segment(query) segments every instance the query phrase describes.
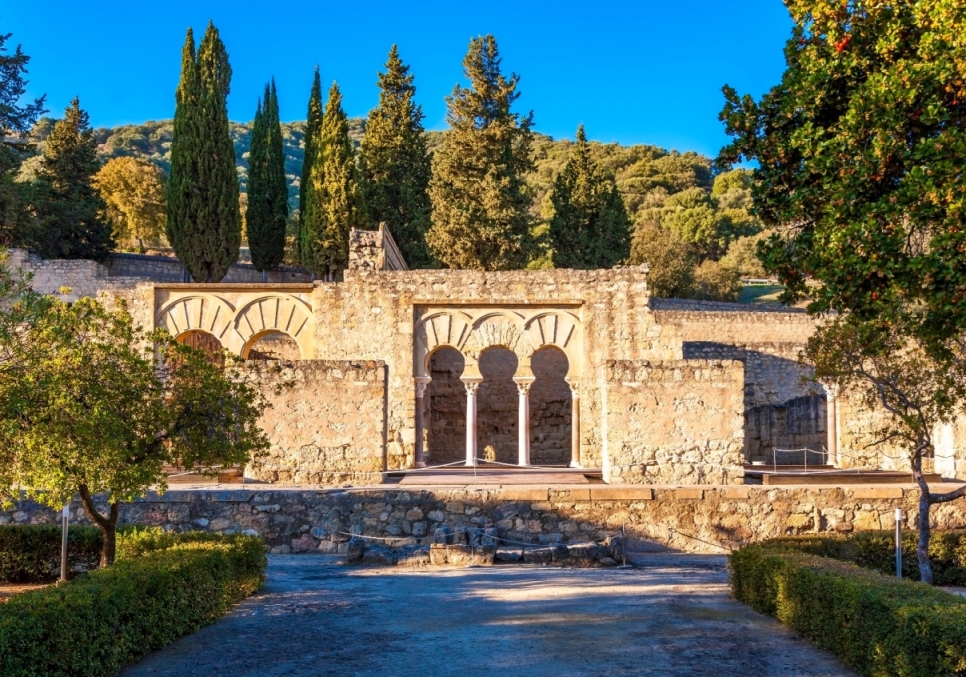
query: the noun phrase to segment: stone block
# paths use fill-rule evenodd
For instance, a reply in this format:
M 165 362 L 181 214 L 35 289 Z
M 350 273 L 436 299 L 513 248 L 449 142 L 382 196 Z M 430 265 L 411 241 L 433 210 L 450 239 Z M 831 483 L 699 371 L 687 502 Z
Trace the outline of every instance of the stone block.
M 523 557 L 523 562 L 530 564 L 551 564 L 553 557 L 553 548 L 549 547 L 542 547 L 538 548 L 528 548 L 524 550 Z
M 396 564 L 396 555 L 393 549 L 382 545 L 367 545 L 364 549 L 361 561 L 364 564 L 380 566 L 391 566 Z
M 523 557 L 523 550 L 520 548 L 497 548 L 495 555 L 495 561 L 499 563 L 517 563 L 521 561 Z
M 495 499 L 503 501 L 540 502 L 546 502 L 549 498 L 549 489 L 514 489 L 512 490 L 504 489 L 496 494 Z
M 627 500 L 631 501 L 646 500 L 653 500 L 654 496 L 653 489 L 648 487 L 609 487 L 607 488 L 593 488 L 589 490 L 591 500 L 596 501 L 608 501 Z
M 852 489 L 854 499 L 899 499 L 903 498 L 903 491 L 902 487 L 857 487 Z
M 748 486 L 735 486 L 731 487 L 723 487 L 718 490 L 721 497 L 725 499 L 736 500 L 746 500 L 751 496 L 752 487 Z
M 682 488 L 675 490 L 675 500 L 700 500 L 704 498 L 704 490 L 699 488 Z
M 496 548 L 492 546 L 480 547 L 472 547 L 465 545 L 454 545 L 432 544 L 429 551 L 430 561 L 433 566 L 459 566 L 490 565 L 494 563 Z
M 872 510 L 870 511 L 860 510 L 855 512 L 853 523 L 855 529 L 864 531 L 873 530 L 880 530 L 882 527 L 879 512 Z

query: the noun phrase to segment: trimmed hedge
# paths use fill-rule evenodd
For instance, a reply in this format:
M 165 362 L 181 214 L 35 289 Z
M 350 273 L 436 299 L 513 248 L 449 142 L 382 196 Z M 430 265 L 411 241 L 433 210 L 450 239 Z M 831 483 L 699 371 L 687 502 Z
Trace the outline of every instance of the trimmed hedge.
M 895 556 L 894 533 L 886 531 L 858 532 L 849 536 L 831 535 L 806 535 L 772 539 L 762 544 L 768 547 L 779 547 L 854 563 L 859 566 L 894 575 L 895 571 Z M 966 586 L 966 531 L 938 531 L 931 534 L 929 551 L 935 585 Z M 909 531 L 902 534 L 902 576 L 917 581 L 920 577 L 917 554 L 917 532 Z
M 0 530 L 0 582 L 21 583 L 56 581 L 60 573 L 62 532 L 60 526 L 23 526 L 1 525 Z M 76 526 L 68 530 L 68 569 L 72 571 L 77 569 L 90 570 L 98 566 L 102 539 L 101 532 L 96 527 Z
M 833 652 L 847 665 L 864 675 L 879 677 L 935 677 L 966 674 L 966 600 L 917 582 L 901 580 L 842 561 L 787 549 L 772 543 L 745 547 L 731 554 L 730 561 L 732 590 L 735 597 L 763 613 L 772 615 L 822 648 Z
M 233 604 L 256 591 L 264 583 L 266 560 L 262 540 L 247 536 L 209 537 L 202 541 L 184 542 L 131 559 L 118 561 L 114 566 L 96 571 L 65 584 L 19 594 L 0 607 L 0 675 L 7 677 L 65 677 L 115 674 L 120 668 L 210 623 L 228 611 Z

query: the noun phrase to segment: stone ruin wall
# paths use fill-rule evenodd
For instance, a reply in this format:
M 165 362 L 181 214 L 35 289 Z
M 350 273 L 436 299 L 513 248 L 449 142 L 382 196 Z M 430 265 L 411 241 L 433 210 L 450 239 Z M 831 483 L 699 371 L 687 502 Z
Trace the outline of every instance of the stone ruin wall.
M 243 532 L 263 537 L 275 552 L 344 552 L 351 533 L 388 540 L 395 545 L 431 544 L 435 531 L 445 526 L 456 532 L 472 527 L 495 530 L 498 538 L 534 544 L 581 543 L 620 535 L 625 528 L 635 550 L 672 548 L 679 551 L 716 553 L 767 538 L 806 533 L 845 533 L 893 528 L 895 508 L 903 509 L 904 529 L 916 529 L 918 489 L 898 487 L 757 487 L 751 486 L 693 487 L 597 487 L 584 488 L 453 489 L 407 488 L 328 490 L 241 488 L 234 490 L 176 490 L 121 505 L 120 523 L 162 526 L 176 531 Z M 24 500 L 8 512 L 0 511 L 0 524 L 57 524 L 61 513 Z M 930 514 L 933 529 L 960 529 L 966 527 L 966 500 L 934 506 Z M 70 506 L 71 524 L 90 524 L 82 507 L 77 501 Z
M 658 362 L 632 361 L 609 361 L 605 372 L 607 448 L 604 476 L 608 482 L 626 484 L 738 484 L 742 483 L 743 441 L 743 397 L 744 365 L 738 361 L 679 360 Z
M 748 461 L 769 464 L 819 465 L 827 462 L 827 437 L 826 402 L 823 396 L 811 395 L 793 399 L 781 405 L 762 405 L 745 411 L 745 441 L 746 457 Z
M 377 360 L 368 362 L 309 360 L 282 362 L 280 373 L 265 373 L 265 367 L 259 368 L 263 391 L 273 405 L 263 411 L 259 424 L 269 438 L 270 448 L 265 456 L 252 461 L 245 473 L 247 477 L 261 481 L 284 484 L 375 484 L 380 482 L 386 448 L 385 408 L 386 404 L 386 366 Z M 274 388 L 281 382 L 292 385 L 275 394 Z

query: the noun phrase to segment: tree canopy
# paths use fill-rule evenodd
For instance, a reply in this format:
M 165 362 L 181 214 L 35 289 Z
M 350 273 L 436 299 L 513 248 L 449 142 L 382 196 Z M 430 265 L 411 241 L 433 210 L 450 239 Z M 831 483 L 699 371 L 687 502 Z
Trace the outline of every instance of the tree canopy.
M 734 141 L 721 152 L 724 164 L 744 159 L 757 161 L 752 188 L 755 212 L 776 231 L 759 249 L 766 267 L 788 286 L 788 298 L 809 295 L 811 313 L 838 312 L 838 318 L 823 324 L 812 338 L 806 355 L 820 378 L 853 391 L 882 411 L 885 436 L 905 441 L 908 461 L 920 489 L 918 558 L 924 581 L 932 580 L 928 551 L 930 506 L 965 494 L 966 488 L 940 495 L 931 491 L 923 476 L 923 459 L 932 449 L 931 429 L 966 404 L 966 341 L 966 177 L 961 170 L 966 151 L 966 7 L 956 2 L 788 0 L 795 27 L 785 49 L 787 67 L 781 81 L 758 101 L 725 87 L 726 104 L 721 117 Z
M 144 253 L 148 244 L 156 246 L 162 243 L 167 218 L 166 187 L 166 176 L 160 168 L 145 160 L 132 157 L 119 157 L 108 161 L 94 177 L 94 185 L 107 206 L 107 216 L 113 228 L 113 237 L 118 244 Z
M 462 66 L 470 87 L 456 86 L 447 100 L 448 131 L 434 154 L 430 193 L 433 225 L 426 238 L 434 258 L 450 268 L 489 270 L 524 268 L 532 254 L 531 217 L 530 212 L 533 196 L 525 180 L 534 167 L 531 156 L 533 113 L 522 117 L 511 109 L 518 97 L 518 75 L 503 76 L 496 39 L 491 35 L 472 39 Z
M 549 196 L 551 209 L 548 233 L 554 267 L 586 269 L 610 268 L 626 259 L 629 253 L 630 239 L 630 221 L 622 198 L 614 182 L 590 156 L 587 138 L 582 125 L 577 129 L 577 141 L 567 165 L 555 180 L 553 189 Z
M 285 239 L 288 214 L 288 198 L 284 162 L 284 150 L 279 115 L 277 94 L 274 81 L 265 87 L 264 100 L 260 100 L 253 125 L 249 161 L 246 226 L 248 244 L 251 254 L 252 263 L 257 271 L 274 270 L 282 261 L 285 254 Z
M 168 187 L 168 210 L 167 233 L 171 245 L 194 280 L 201 282 L 217 282 L 223 278 L 231 265 L 237 261 L 241 237 L 241 218 L 239 208 L 239 187 L 234 149 L 230 135 L 226 101 L 230 87 L 231 71 L 226 50 L 214 25 L 210 22 L 196 54 L 193 33 L 189 27 L 183 51 L 181 79 L 176 94 L 176 106 L 171 145 L 171 169 Z
M 397 47 L 392 45 L 384 72 L 378 73 L 379 103 L 368 115 L 359 158 L 360 171 L 365 188 L 369 218 L 374 226 L 384 222 L 411 268 L 427 267 L 432 261 L 424 238 L 430 226 L 431 207 L 427 190 L 431 175 L 431 162 L 422 123 L 424 116 L 421 107 L 415 101 L 414 77 L 399 57 Z
M 218 465 L 240 465 L 267 448 L 267 439 L 256 423 L 265 400 L 237 366 L 221 367 L 201 351 L 181 344 L 163 330 L 148 333 L 134 324 L 122 301 L 112 308 L 95 299 L 83 298 L 71 304 L 7 286 L 3 289 L 20 293 L 20 298 L 7 296 L 14 309 L 0 312 L 0 466 L 0 498 L 17 498 L 20 492 L 55 509 L 67 503 L 76 492 L 89 516 L 105 535 L 101 559 L 102 567 L 114 562 L 114 537 L 120 502 L 143 496 L 152 484 L 164 488 L 163 466 L 212 468 Z M 108 494 L 108 513 L 99 512 L 94 495 Z M 26 303 L 37 309 L 25 315 L 20 309 Z

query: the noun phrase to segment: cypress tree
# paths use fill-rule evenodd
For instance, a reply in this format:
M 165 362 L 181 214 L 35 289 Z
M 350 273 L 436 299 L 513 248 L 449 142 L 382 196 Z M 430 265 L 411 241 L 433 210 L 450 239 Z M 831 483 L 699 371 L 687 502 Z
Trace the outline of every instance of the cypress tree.
M 305 219 L 308 257 L 302 261 L 306 268 L 317 275 L 332 280 L 348 266 L 348 235 L 352 228 L 367 229 L 369 225 L 362 189 L 349 132 L 348 120 L 341 104 L 342 96 L 336 83 L 331 88 L 317 143 L 313 148 L 314 156 L 308 183 Z
M 369 113 L 360 152 L 360 173 L 363 179 L 370 219 L 373 224 L 385 223 L 411 268 L 427 267 L 432 261 L 424 239 L 430 225 L 431 207 L 427 190 L 431 175 L 431 160 L 428 154 L 422 121 L 424 117 L 422 110 L 414 101 L 415 89 L 412 76 L 399 57 L 397 48 L 394 44 L 390 50 L 385 72 L 378 75 L 380 94 L 379 105 Z
M 230 135 L 226 100 L 230 87 L 231 70 L 227 53 L 215 27 L 210 22 L 196 54 L 192 30 L 188 30 L 183 52 L 181 80 L 176 95 L 176 108 L 171 151 L 171 170 L 168 193 L 168 237 L 178 257 L 195 280 L 201 282 L 219 282 L 237 259 L 241 236 L 238 181 L 234 148 Z
M 532 247 L 530 207 L 533 195 L 525 178 L 535 168 L 531 157 L 533 113 L 523 117 L 510 110 L 519 95 L 517 88 L 519 77 L 513 73 L 508 79 L 501 74 L 499 54 L 495 38 L 489 35 L 471 40 L 468 53 L 463 61 L 464 73 L 472 84 L 468 89 L 458 85 L 447 99 L 449 131 L 433 158 L 433 174 L 430 186 L 433 225 L 427 235 L 427 242 L 434 257 L 448 267 L 487 270 L 522 268 L 526 265 Z
M 94 188 L 92 180 L 99 168 L 96 153 L 96 141 L 90 128 L 88 114 L 79 107 L 79 99 L 75 98 L 66 109 L 64 118 L 56 123 L 46 142 L 34 204 L 39 223 L 37 250 L 44 258 L 90 259 L 101 261 L 107 256 L 115 245 L 110 224 L 102 218 L 107 208 L 98 191 Z
M 630 244 L 630 221 L 622 198 L 613 179 L 605 174 L 597 162 L 593 161 L 584 129 L 582 124 L 577 131 L 577 142 L 563 171 L 556 177 L 550 198 L 553 209 L 548 231 L 554 266 L 560 268 L 592 269 L 612 267 L 628 257 Z
M 308 105 L 303 141 L 303 161 L 300 181 L 299 204 L 298 244 L 300 257 L 304 265 L 308 265 L 311 255 L 309 248 L 308 225 L 305 217 L 306 213 L 306 203 L 311 189 L 310 178 L 323 118 L 323 106 L 319 71 L 316 67 Z
M 273 82 L 265 87 L 264 106 L 259 102 L 253 127 L 249 161 L 248 206 L 246 216 L 247 235 L 253 266 L 260 272 L 276 268 L 284 258 L 286 221 L 288 212 L 283 143 L 278 110 L 277 93 Z

